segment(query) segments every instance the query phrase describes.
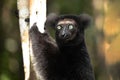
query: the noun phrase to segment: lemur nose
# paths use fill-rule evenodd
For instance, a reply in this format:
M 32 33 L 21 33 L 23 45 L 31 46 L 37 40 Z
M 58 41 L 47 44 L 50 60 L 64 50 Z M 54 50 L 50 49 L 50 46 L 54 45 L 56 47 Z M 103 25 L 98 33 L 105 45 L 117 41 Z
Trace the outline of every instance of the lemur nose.
M 65 33 L 62 33 L 61 36 L 62 39 L 68 39 L 69 38 L 69 34 Z
M 64 40 L 67 36 L 67 34 L 62 34 L 61 36 Z
M 69 30 L 68 32 L 66 27 L 64 27 L 60 34 L 60 38 L 65 40 L 69 38 L 70 37 Z

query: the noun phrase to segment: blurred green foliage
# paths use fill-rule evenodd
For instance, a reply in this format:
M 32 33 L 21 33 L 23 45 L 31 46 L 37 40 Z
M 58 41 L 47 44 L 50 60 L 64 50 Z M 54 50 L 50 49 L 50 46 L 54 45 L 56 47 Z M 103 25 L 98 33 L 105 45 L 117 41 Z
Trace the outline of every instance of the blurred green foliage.
M 58 1 L 54 0 L 48 0 L 48 6 L 47 4 L 48 8 L 48 13 L 55 12 L 55 13 L 64 14 L 75 14 L 86 13 L 93 14 L 93 9 L 92 6 L 93 8 L 92 4 L 92 0 L 69 0 L 71 1 L 65 0 L 56 0 Z
M 21 47 L 19 26 L 18 19 L 16 16 L 15 12 L 17 9 L 17 0 L 1 0 L 0 3 L 0 7 L 1 5 L 0 9 L 1 13 L 0 11 L 0 18 L 1 16 L 0 21 L 0 80 L 24 80 L 23 64 L 22 59 Z

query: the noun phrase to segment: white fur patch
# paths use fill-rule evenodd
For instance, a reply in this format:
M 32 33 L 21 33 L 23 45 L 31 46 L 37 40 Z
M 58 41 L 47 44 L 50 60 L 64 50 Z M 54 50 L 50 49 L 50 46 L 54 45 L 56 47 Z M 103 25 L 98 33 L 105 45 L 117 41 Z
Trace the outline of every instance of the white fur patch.
M 58 25 L 65 24 L 76 24 L 76 22 L 72 19 L 63 19 L 65 20 L 60 20 L 58 23 Z

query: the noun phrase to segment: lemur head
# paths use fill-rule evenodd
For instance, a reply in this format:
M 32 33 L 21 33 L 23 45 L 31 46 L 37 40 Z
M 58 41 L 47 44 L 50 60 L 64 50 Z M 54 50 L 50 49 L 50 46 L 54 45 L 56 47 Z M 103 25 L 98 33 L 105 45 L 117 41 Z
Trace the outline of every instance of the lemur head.
M 74 39 L 75 35 L 76 37 L 77 31 L 78 29 L 77 30 L 78 26 L 77 28 L 77 24 L 73 19 L 69 19 L 65 18 L 65 19 L 58 21 L 58 24 L 57 22 L 55 29 L 56 27 L 56 37 L 63 41 L 69 41 L 73 39 Z
M 90 24 L 91 18 L 91 17 L 86 14 L 83 14 L 79 15 L 68 15 L 56 16 L 55 18 L 51 19 L 53 21 L 50 21 L 49 17 L 46 22 L 46 26 L 48 23 L 49 25 L 50 26 L 54 28 L 56 33 L 55 35 L 56 41 L 60 43 L 60 42 L 64 44 L 70 43 L 73 42 L 71 43 L 75 42 L 74 43 L 78 42 L 82 42 L 82 41 L 84 38 L 84 29 Z M 78 40 L 80 41 L 75 41 Z

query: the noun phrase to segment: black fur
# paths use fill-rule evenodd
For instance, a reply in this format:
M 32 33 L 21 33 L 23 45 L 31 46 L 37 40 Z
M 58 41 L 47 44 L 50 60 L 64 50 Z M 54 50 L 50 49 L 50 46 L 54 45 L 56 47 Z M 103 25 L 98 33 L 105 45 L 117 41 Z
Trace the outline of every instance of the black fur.
M 94 76 L 92 68 L 90 61 L 90 60 L 86 47 L 84 39 L 84 29 L 89 25 L 90 17 L 89 17 L 85 15 L 78 15 L 80 16 L 74 15 L 66 15 L 62 16 L 57 16 L 53 19 L 50 20 L 52 20 L 51 22 L 49 21 L 50 19 L 47 19 L 45 26 L 45 30 L 49 25 L 55 28 L 58 21 L 68 18 L 66 19 L 73 19 L 77 23 L 78 27 L 75 38 L 72 40 L 66 43 L 65 43 L 58 38 L 58 31 L 56 31 L 56 41 L 55 41 L 50 37 L 48 33 L 41 33 L 39 32 L 37 27 L 36 24 L 33 25 L 29 32 L 30 36 L 30 38 L 32 42 L 33 53 L 36 61 L 37 71 L 44 79 L 45 80 L 94 80 Z

